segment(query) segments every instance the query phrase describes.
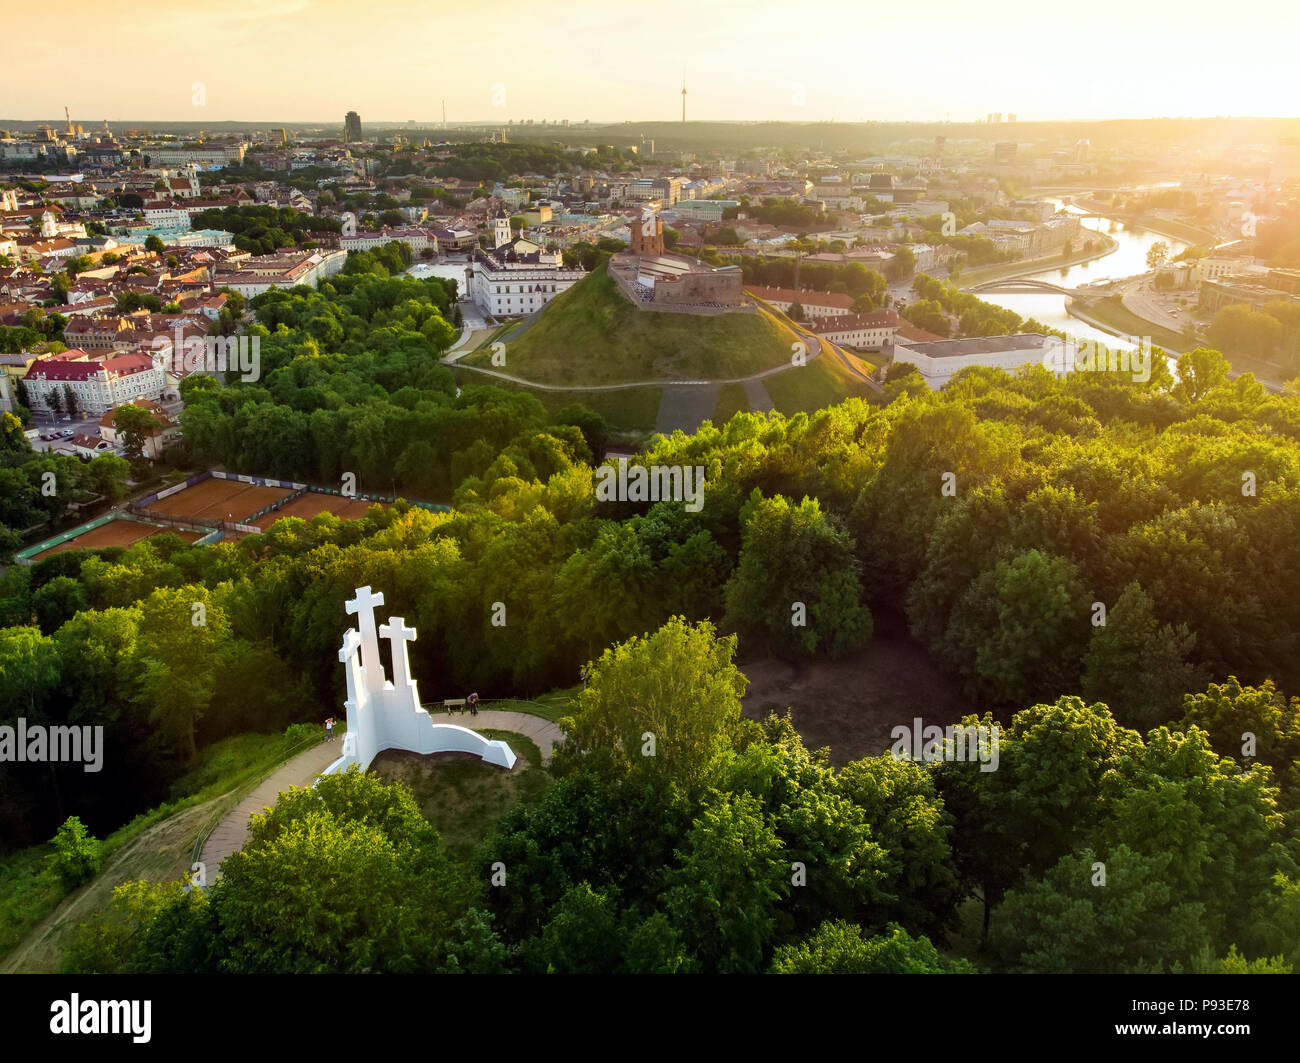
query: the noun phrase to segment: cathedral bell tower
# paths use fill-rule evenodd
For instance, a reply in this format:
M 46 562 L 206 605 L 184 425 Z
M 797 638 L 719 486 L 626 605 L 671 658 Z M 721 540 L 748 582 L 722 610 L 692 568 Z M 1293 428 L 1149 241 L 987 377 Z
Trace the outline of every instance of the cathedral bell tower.
M 494 248 L 500 248 L 511 241 L 512 237 L 512 232 L 509 217 L 504 215 L 494 218 Z

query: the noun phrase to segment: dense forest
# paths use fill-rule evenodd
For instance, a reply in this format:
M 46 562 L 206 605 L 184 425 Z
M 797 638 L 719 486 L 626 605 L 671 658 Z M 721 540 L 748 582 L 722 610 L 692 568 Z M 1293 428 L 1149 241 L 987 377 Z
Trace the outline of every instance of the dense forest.
M 0 828 L 8 845 L 40 842 L 73 812 L 101 833 L 150 804 L 207 744 L 246 730 L 272 732 L 337 711 L 343 684 L 336 657 L 347 597 L 368 583 L 421 634 L 411 648 L 413 673 L 489 696 L 525 696 L 568 685 L 589 664 L 544 795 L 508 814 L 468 860 L 450 853 L 403 786 L 352 773 L 284 797 L 207 891 L 135 883 L 79 938 L 71 969 L 158 971 L 1103 971 L 1288 970 L 1300 960 L 1300 699 L 1300 595 L 1300 397 L 1269 394 L 1248 375 L 1231 381 L 1219 352 L 1201 348 L 1143 384 L 1117 373 L 967 370 L 940 394 L 896 380 L 881 403 L 855 399 L 810 415 L 749 414 L 649 441 L 637 464 L 705 468 L 704 504 L 597 502 L 592 483 L 606 427 L 581 407 L 551 417 L 534 398 L 487 387 L 457 388 L 439 358 L 451 293 L 439 282 L 394 277 L 364 258 L 328 285 L 258 297 L 264 380 L 188 388 L 184 427 L 195 461 L 326 482 L 351 470 L 366 484 L 455 501 L 449 514 L 400 505 L 353 522 L 287 519 L 241 542 L 194 548 L 163 535 L 130 549 L 66 554 L 4 574 L 7 627 L 0 631 L 0 719 L 105 724 L 109 747 L 103 776 L 44 769 L 0 778 Z M 743 657 L 838 658 L 865 645 L 882 613 L 897 614 L 989 722 L 1002 723 L 1000 766 L 868 756 L 839 769 L 803 743 L 788 718 L 742 719 Z M 973 902 L 980 947 L 973 961 L 946 954 Z M 206 626 L 188 623 L 192 603 L 204 603 Z M 654 757 L 641 755 L 645 732 L 660 737 Z
M 428 175 L 489 182 L 503 182 L 516 175 L 535 175 L 547 177 L 567 173 L 582 167 L 598 167 L 606 170 L 621 171 L 629 168 L 630 154 L 610 145 L 598 145 L 588 153 L 571 153 L 558 144 L 520 143 L 471 143 L 454 145 L 450 150 L 448 157 L 433 164 L 428 171 Z

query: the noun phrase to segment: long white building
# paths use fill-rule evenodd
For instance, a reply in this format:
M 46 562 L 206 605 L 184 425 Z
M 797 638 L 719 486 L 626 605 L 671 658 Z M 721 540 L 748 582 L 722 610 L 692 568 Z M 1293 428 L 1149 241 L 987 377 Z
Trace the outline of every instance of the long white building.
M 1032 333 L 1000 336 L 942 340 L 927 342 L 897 340 L 885 348 L 886 353 L 892 353 L 892 362 L 913 363 L 930 388 L 937 389 L 944 387 L 957 372 L 973 366 L 983 366 L 1011 371 L 1025 364 L 1041 364 L 1058 372 L 1063 362 L 1059 352 L 1064 345 L 1062 340 L 1052 336 Z
M 340 237 L 340 248 L 345 251 L 369 251 L 384 246 L 390 242 L 405 243 L 416 256 L 420 255 L 424 250 L 438 251 L 438 238 L 430 229 L 416 228 L 391 229 L 387 228 L 377 231 L 360 231 L 350 235 L 345 234 Z

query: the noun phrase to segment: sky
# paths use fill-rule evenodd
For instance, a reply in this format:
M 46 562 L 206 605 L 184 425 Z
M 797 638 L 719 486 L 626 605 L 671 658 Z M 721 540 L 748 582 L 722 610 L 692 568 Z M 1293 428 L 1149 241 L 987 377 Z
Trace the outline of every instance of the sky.
M 1300 16 L 1295 0 L 1188 0 L 1178 4 L 1148 0 L 1092 0 L 1064 11 L 1055 3 L 930 0 L 923 4 L 868 5 L 860 0 L 823 0 L 811 5 L 765 0 L 664 0 L 649 6 L 594 0 L 477 0 L 469 4 L 418 0 L 225 0 L 209 5 L 155 5 L 132 0 L 41 0 L 5 14 L 8 51 L 0 73 L 0 119 L 61 121 L 65 103 L 81 125 L 114 120 L 296 122 L 341 123 L 344 112 L 356 109 L 364 122 L 440 121 L 444 98 L 450 122 L 679 120 L 684 70 L 688 120 L 974 121 L 990 112 L 1015 113 L 1020 121 L 1231 115 L 1300 116 L 1300 92 L 1293 71 Z

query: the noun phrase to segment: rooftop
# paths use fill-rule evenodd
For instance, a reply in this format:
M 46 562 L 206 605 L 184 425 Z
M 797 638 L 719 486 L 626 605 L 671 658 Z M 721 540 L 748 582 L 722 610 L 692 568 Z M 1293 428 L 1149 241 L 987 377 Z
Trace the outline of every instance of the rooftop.
M 1031 350 L 1043 347 L 1048 338 L 1038 332 L 1012 335 L 939 340 L 931 342 L 900 341 L 895 343 L 895 348 L 935 358 L 955 357 L 1001 353 L 1016 350 Z M 906 356 L 896 356 L 896 360 L 907 361 Z

